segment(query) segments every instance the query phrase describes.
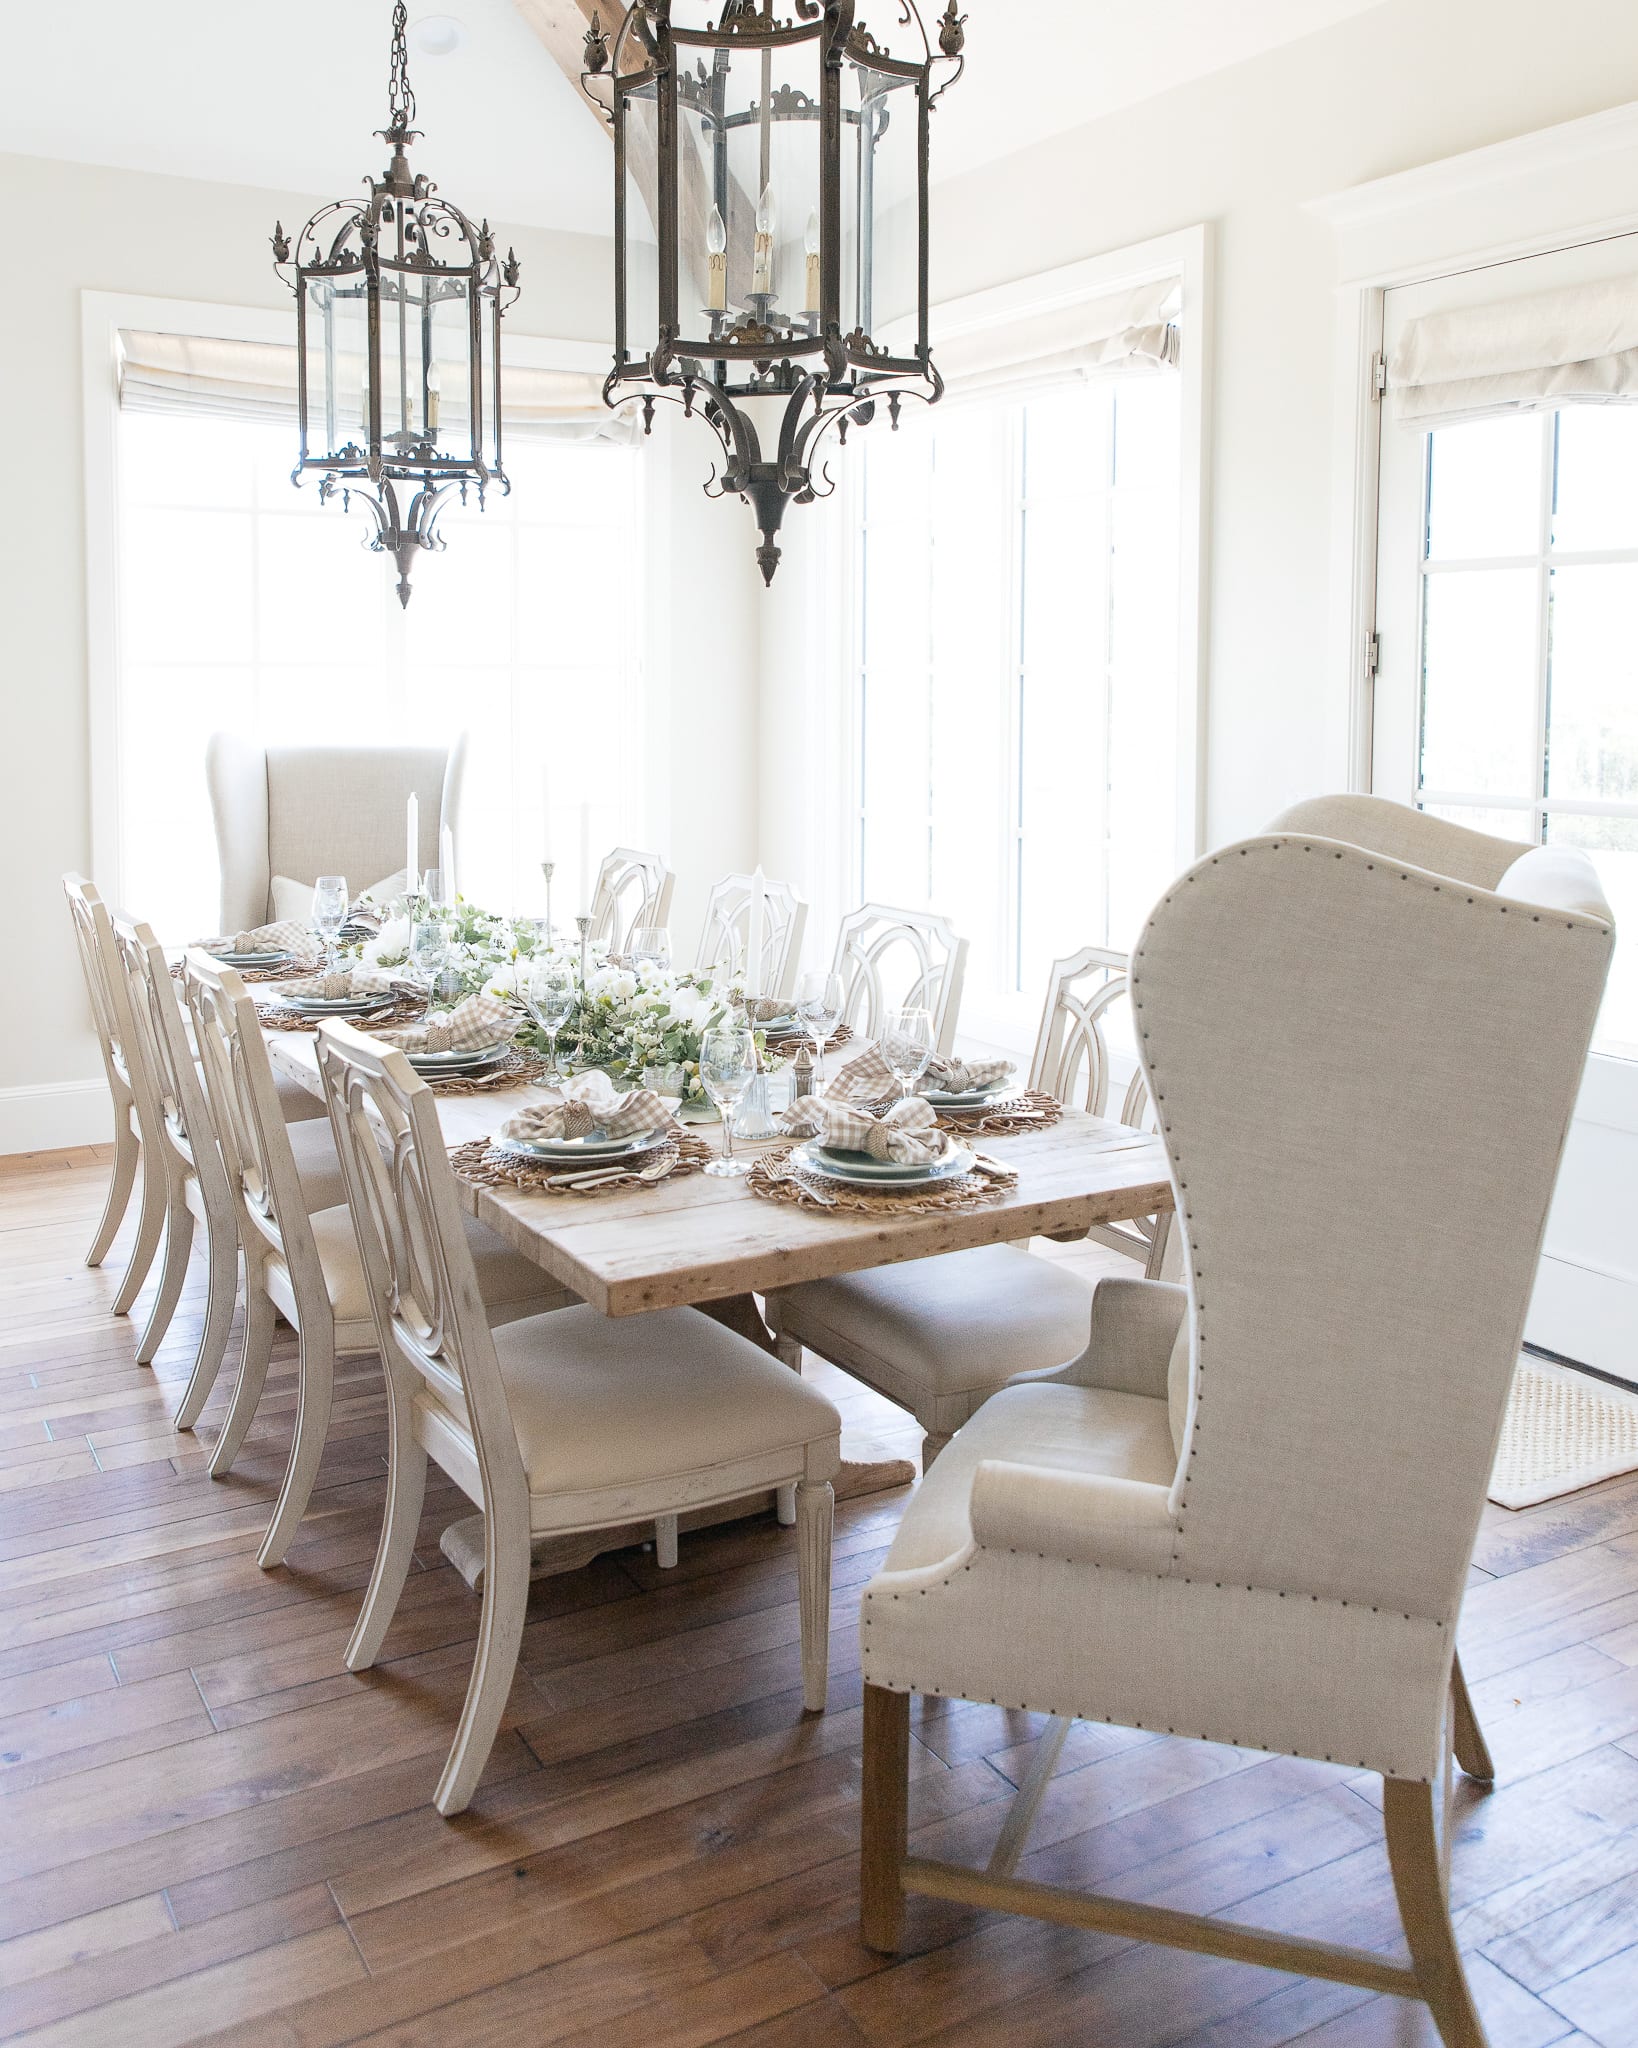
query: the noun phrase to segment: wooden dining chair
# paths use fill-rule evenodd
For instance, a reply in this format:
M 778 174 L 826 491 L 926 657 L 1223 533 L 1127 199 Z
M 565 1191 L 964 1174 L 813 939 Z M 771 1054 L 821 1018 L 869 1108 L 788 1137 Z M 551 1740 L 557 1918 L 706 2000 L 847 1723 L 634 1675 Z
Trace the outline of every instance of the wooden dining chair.
M 611 953 L 624 953 L 637 928 L 668 925 L 675 878 L 661 855 L 619 846 L 605 856 L 600 865 L 592 899 L 590 939 L 592 943 L 606 945 Z
M 149 926 L 115 918 L 111 929 L 141 1066 L 149 1074 L 156 1099 L 156 1137 L 147 1154 L 147 1170 L 164 1179 L 165 1253 L 158 1293 L 136 1355 L 138 1364 L 150 1362 L 172 1319 L 187 1272 L 196 1223 L 204 1227 L 207 1271 L 206 1313 L 190 1376 L 174 1421 L 179 1430 L 193 1427 L 215 1382 L 227 1346 L 237 1298 L 239 1239 L 232 1194 L 186 1029 L 180 995 L 164 952 Z
M 103 1213 L 85 1260 L 88 1267 L 102 1264 L 127 1213 L 139 1166 L 144 1170 L 135 1241 L 111 1309 L 115 1315 L 128 1314 L 152 1266 L 166 1224 L 166 1177 L 162 1168 L 149 1169 L 149 1148 L 157 1156 L 160 1146 L 157 1101 L 149 1073 L 133 1051 L 135 1032 L 127 991 L 118 965 L 110 913 L 93 883 L 71 871 L 62 880 L 113 1109 L 115 1157 Z
M 1558 1170 L 1613 947 L 1609 912 L 1584 854 L 1527 850 L 1488 886 L 1301 830 L 1225 847 L 1174 881 L 1134 947 L 1131 988 L 1139 1047 L 1181 1207 L 1185 1286 L 1105 1280 L 1096 1291 L 1091 1345 L 1062 1372 L 1000 1391 L 966 1425 L 913 1499 L 862 1607 L 865 1726 L 862 1898 L 864 1940 L 883 1953 L 900 1947 L 906 1893 L 1011 1911 L 1425 2001 L 1447 2048 L 1481 2048 L 1484 2040 L 1449 1919 L 1449 1757 L 1482 1780 L 1493 1770 L 1455 1658 L 1456 1626 Z M 905 1807 L 910 1698 L 958 1697 L 1330 1762 L 1381 1776 L 1387 1847 L 1410 1958 L 1022 1880 L 1014 1874 L 1046 1776 L 1032 1772 L 985 1872 L 908 1853 Z M 1438 840 L 1407 824 L 1431 857 Z
M 688 1308 L 614 1320 L 584 1305 L 490 1330 L 433 1098 L 400 1053 L 341 1024 L 323 1026 L 318 1058 L 342 1157 L 387 1384 L 390 1415 L 388 1499 L 379 1552 L 345 1663 L 364 1671 L 378 1656 L 412 1560 L 429 1454 L 483 1512 L 485 1555 L 478 1647 L 462 1717 L 434 1801 L 442 1814 L 465 1808 L 491 1749 L 513 1676 L 525 1614 L 533 1539 L 666 1516 L 794 1483 L 804 1707 L 819 1712 L 826 1702 L 833 1478 L 840 1463 L 840 1417 L 833 1406 L 746 1339 Z
M 948 920 L 931 912 L 900 908 L 869 902 L 842 918 L 831 968 L 841 982 L 844 1002 L 842 1020 L 868 1038 L 879 1037 L 888 1010 L 918 1004 L 931 1012 L 936 1051 L 952 1051 L 959 1015 L 968 945 Z
M 741 973 L 746 960 L 752 904 L 757 878 L 747 875 L 729 874 L 713 885 L 695 955 L 695 972 L 701 974 L 714 970 L 729 977 Z M 767 880 L 763 882 L 765 905 L 762 987 L 749 993 L 781 998 L 794 994 L 809 906 L 789 883 Z
M 1025 1246 L 1002 1243 L 803 1283 L 768 1293 L 766 1315 L 782 1358 L 797 1370 L 810 1349 L 912 1413 L 924 1431 L 923 1471 L 985 1400 L 1018 1372 L 1053 1369 L 1077 1356 L 1087 1343 L 1093 1288 L 1062 1264 L 1033 1254 Z M 1112 1070 L 1103 1019 L 1126 991 L 1126 956 L 1091 946 L 1054 963 L 1028 1084 L 1101 1116 L 1106 1113 Z M 1146 1219 L 1124 1236 L 1111 1227 L 1107 1238 L 1157 1276 L 1166 1257 L 1167 1219 Z M 1124 1092 L 1119 1119 L 1147 1127 L 1147 1100 L 1140 1073 Z
M 310 1500 L 327 1437 L 337 1359 L 377 1350 L 376 1337 L 331 1125 L 285 1125 L 255 1007 L 238 974 L 194 948 L 187 953 L 185 985 L 210 1109 L 234 1204 L 245 1269 L 246 1325 L 238 1377 L 208 1471 L 216 1478 L 230 1470 L 255 1414 L 265 1383 L 278 1316 L 293 1325 L 298 1335 L 298 1403 L 287 1467 L 258 1561 L 266 1569 L 281 1562 Z M 565 1291 L 470 1218 L 471 1243 L 489 1313 L 500 1318 L 538 1313 L 567 1300 Z M 308 1128 L 322 1133 L 330 1166 L 322 1178 L 301 1172 L 295 1152 Z

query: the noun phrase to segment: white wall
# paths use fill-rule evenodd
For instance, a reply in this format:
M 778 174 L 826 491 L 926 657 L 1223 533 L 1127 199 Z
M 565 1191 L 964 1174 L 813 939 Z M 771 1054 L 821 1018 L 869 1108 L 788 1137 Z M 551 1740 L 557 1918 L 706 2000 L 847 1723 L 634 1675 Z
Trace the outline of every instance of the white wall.
M 88 289 L 287 309 L 290 295 L 272 272 L 268 239 L 276 216 L 293 229 L 317 207 L 321 195 L 299 195 L 0 155 L 0 197 L 10 218 L 33 223 L 27 267 L 0 298 L 0 373 L 7 396 L 5 435 L 12 487 L 0 501 L 0 859 L 6 879 L 5 953 L 12 999 L 0 1008 L 0 1153 L 87 1141 L 106 1133 L 106 1099 L 57 878 L 68 868 L 90 869 L 79 293 Z M 680 872 L 679 925 L 698 919 L 710 873 L 755 861 L 747 767 L 754 742 L 756 619 L 718 511 L 712 520 L 677 516 L 670 545 L 671 595 L 649 649 L 652 696 L 672 708 L 670 729 L 654 736 L 648 780 L 655 834 Z M 524 295 L 508 321 L 514 331 L 590 341 L 606 337 L 612 300 L 610 244 L 598 238 L 500 226 L 523 260 Z M 608 587 L 586 601 L 615 603 L 648 569 L 638 535 L 627 563 L 610 563 Z M 674 620 L 694 621 L 703 608 L 718 627 L 708 655 Z M 703 786 L 715 786 L 708 808 L 681 799 Z M 681 515 L 689 467 L 674 479 Z M 653 479 L 662 507 L 668 484 Z M 14 994 L 26 977 L 27 1004 Z
M 1217 312 L 1211 404 L 1206 823 L 1210 844 L 1256 829 L 1291 800 L 1346 783 L 1347 679 L 1329 668 L 1335 266 L 1330 230 L 1302 211 L 1303 200 L 1638 97 L 1638 7 L 1620 0 L 1393 0 L 1352 19 L 934 188 L 934 303 L 1208 220 L 1216 224 Z M 812 661 L 817 628 L 785 602 L 765 612 L 762 855 L 772 873 L 799 855 L 807 834 L 775 780 L 804 716 L 792 685 Z M 843 517 L 835 504 L 791 512 L 785 578 L 823 525 Z M 1017 113 L 1027 121 L 1027 71 Z

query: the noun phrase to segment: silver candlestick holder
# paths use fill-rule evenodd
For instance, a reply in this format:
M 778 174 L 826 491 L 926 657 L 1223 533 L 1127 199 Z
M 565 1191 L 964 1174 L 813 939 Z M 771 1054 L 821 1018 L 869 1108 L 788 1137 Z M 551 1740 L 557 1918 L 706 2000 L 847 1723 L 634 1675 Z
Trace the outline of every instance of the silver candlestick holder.
M 588 975 L 588 954 L 589 940 L 593 922 L 590 915 L 579 915 L 575 921 L 579 939 L 580 979 L 583 988 Z
M 549 946 L 553 936 L 552 907 L 552 884 L 555 872 L 555 862 L 551 860 L 543 860 L 540 864 L 545 884 L 546 900 L 546 938 Z

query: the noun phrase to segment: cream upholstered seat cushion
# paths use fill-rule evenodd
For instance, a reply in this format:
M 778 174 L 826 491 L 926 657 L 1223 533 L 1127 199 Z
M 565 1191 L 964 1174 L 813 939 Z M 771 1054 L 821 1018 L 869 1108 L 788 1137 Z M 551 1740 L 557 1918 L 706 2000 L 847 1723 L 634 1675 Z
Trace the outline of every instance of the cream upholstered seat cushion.
M 301 1185 L 305 1205 L 310 1212 L 329 1210 L 345 1200 L 342 1171 L 327 1116 L 322 1122 L 306 1121 L 287 1126 L 287 1135 Z
M 629 1319 L 609 1318 L 586 1306 L 512 1323 L 493 1338 L 531 1493 L 561 1496 L 625 1486 L 721 1467 L 792 1447 L 837 1439 L 841 1421 L 834 1406 L 789 1369 L 712 1319 L 690 1309 L 665 1310 Z
M 865 1353 L 940 1396 L 981 1393 L 1000 1387 L 1016 1373 L 1066 1364 L 1087 1347 L 1092 1290 L 1063 1267 L 1004 1243 L 797 1285 L 779 1291 L 771 1306 L 779 1331 L 824 1353 L 829 1338 Z
M 1047 1471 L 1099 1475 L 1170 1489 L 1178 1466 L 1166 1402 L 1140 1395 L 1049 1382 L 1016 1386 L 997 1393 L 966 1422 L 932 1466 L 908 1506 L 882 1570 L 917 1570 L 963 1552 L 973 1539 L 969 1511 L 974 1476 L 984 1459 L 998 1459 Z
M 462 1216 L 484 1302 L 491 1315 L 527 1314 L 532 1303 L 561 1300 L 561 1289 L 531 1262 L 510 1250 L 498 1235 L 474 1217 Z M 371 1311 L 366 1282 L 350 1214 L 344 1201 L 311 1215 L 310 1222 L 336 1321 L 369 1321 Z

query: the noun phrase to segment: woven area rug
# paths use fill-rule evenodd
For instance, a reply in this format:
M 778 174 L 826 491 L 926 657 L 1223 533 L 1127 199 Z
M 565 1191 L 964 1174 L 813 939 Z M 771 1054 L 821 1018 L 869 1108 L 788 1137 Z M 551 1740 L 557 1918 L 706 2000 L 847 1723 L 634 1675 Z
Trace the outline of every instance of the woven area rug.
M 1638 1391 L 1628 1391 L 1566 1367 L 1527 1354 L 1521 1356 L 1489 1488 L 1490 1500 L 1515 1511 L 1582 1489 L 1638 1468 Z

